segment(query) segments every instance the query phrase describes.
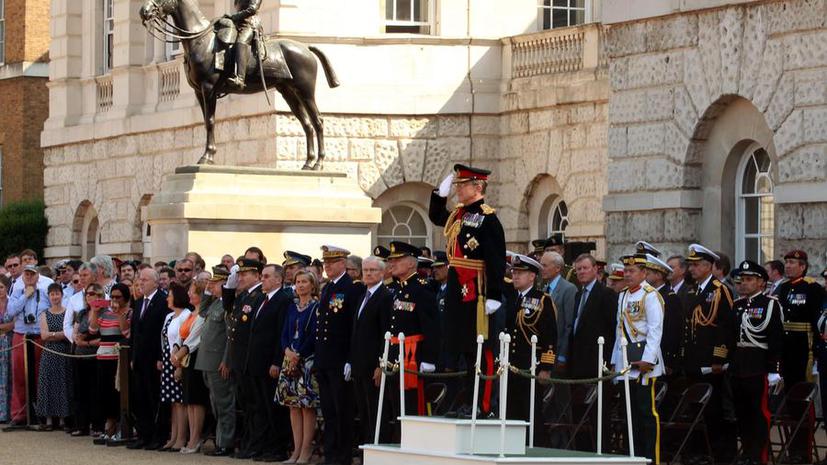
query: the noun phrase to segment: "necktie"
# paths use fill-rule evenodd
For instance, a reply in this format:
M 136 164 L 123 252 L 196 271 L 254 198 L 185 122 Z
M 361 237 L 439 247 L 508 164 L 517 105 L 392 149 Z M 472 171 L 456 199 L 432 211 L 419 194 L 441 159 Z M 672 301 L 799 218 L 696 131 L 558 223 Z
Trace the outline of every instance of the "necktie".
M 268 303 L 270 299 L 269 295 L 268 294 L 265 298 L 264 302 L 262 304 L 256 312 L 256 313 L 254 316 L 254 320 L 256 319 L 259 313 L 264 306 Z
M 579 323 L 579 319 L 582 314 L 583 309 L 587 300 L 589 292 L 588 288 L 584 287 L 578 307 L 577 315 L 574 324 L 574 328 L 575 334 Z
M 149 299 L 145 297 L 143 300 L 142 308 L 140 314 L 139 319 L 143 319 L 142 318 L 148 306 L 149 300 Z
M 360 317 L 363 309 L 370 298 L 372 294 L 370 290 L 369 289 L 366 293 L 365 297 L 359 309 L 359 311 L 357 317 L 358 318 Z

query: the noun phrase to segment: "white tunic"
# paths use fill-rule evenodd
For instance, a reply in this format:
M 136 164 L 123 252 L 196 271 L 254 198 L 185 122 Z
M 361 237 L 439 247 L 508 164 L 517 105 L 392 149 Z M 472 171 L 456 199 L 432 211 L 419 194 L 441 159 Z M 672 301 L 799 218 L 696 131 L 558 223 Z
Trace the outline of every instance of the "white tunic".
M 644 375 L 644 384 L 651 378 L 661 376 L 664 371 L 663 360 L 660 347 L 663 328 L 664 306 L 662 298 L 657 290 L 644 281 L 639 288 L 632 292 L 625 288 L 618 297 L 617 322 L 616 336 L 611 361 L 618 372 L 623 368 L 621 348 L 621 339 L 628 338 L 629 346 L 633 343 L 645 341 L 646 345 L 641 360 L 655 365 L 652 370 Z M 630 378 L 637 379 L 641 374 L 638 369 L 632 369 L 629 373 Z M 616 378 L 617 382 L 622 378 Z

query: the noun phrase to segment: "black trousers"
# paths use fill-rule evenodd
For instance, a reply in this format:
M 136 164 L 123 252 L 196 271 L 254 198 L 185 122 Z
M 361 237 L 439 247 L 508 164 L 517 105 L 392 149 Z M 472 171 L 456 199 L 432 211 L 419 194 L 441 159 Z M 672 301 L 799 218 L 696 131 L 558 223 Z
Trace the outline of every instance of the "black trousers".
M 351 464 L 352 458 L 353 404 L 352 393 L 352 387 L 344 381 L 343 366 L 338 368 L 318 370 L 317 377 L 322 413 L 324 420 L 324 448 L 325 462 L 336 463 L 343 465 Z
M 256 412 L 256 390 L 251 378 L 239 373 L 233 372 L 235 383 L 238 389 L 237 398 L 237 405 L 244 414 L 244 419 L 240 441 L 240 451 L 245 453 L 248 452 L 255 452 L 262 453 L 261 443 L 255 443 L 259 435 L 256 430 L 256 427 L 262 427 L 261 412 Z M 267 434 L 266 431 L 261 434 Z
M 248 450 L 259 452 L 265 454 L 275 454 L 279 455 L 286 454 L 291 438 L 289 418 L 289 411 L 285 407 L 278 405 L 274 402 L 275 388 L 275 380 L 267 376 L 258 376 L 242 375 L 242 385 L 246 395 L 250 400 L 251 410 L 247 410 Z
M 75 359 L 73 374 L 74 382 L 74 411 L 76 422 L 76 429 L 86 432 L 90 432 L 90 428 L 96 430 L 101 430 L 102 423 L 98 414 L 99 410 L 96 400 L 97 364 L 96 360 L 87 358 L 85 359 Z
M 704 419 L 710 440 L 715 462 L 728 464 L 732 462 L 737 452 L 737 444 L 736 427 L 725 419 L 723 400 L 724 396 L 724 374 L 710 374 L 706 375 L 692 374 L 687 377 L 690 383 L 708 383 L 712 385 L 712 393 L 704 413 Z M 695 434 L 686 449 L 686 455 L 695 456 L 707 456 L 707 451 L 704 440 L 701 434 Z
M 743 448 L 743 456 L 761 464 L 766 464 L 768 460 L 769 437 L 770 427 L 770 414 L 768 406 L 768 387 L 766 374 L 758 374 L 753 376 L 743 377 L 732 377 L 731 382 L 733 390 L 738 430 Z
M 159 399 L 160 393 L 160 373 L 153 364 L 143 365 L 135 364 L 132 372 L 133 388 L 130 392 L 133 396 L 133 401 L 130 406 L 136 421 L 135 426 L 140 439 L 148 442 L 157 441 L 167 434 L 169 427 L 164 430 L 163 425 L 158 426 Z
M 655 398 L 657 378 L 648 380 L 648 384 L 644 385 L 637 380 L 630 380 L 629 393 L 632 417 L 632 430 L 634 437 L 635 455 L 648 458 L 656 465 L 660 463 L 660 420 L 655 403 Z
M 112 418 L 117 420 L 120 416 L 120 398 L 119 393 L 115 388 L 115 379 L 118 361 L 116 360 L 97 360 L 97 399 L 96 401 L 99 405 L 100 417 L 104 420 Z
M 374 439 L 379 396 L 379 388 L 375 386 L 372 373 L 368 374 L 358 374 L 353 377 L 355 400 L 360 424 L 358 438 L 358 444 L 372 444 Z M 390 415 L 389 408 L 383 408 L 383 417 L 380 421 L 380 442 L 386 443 L 390 436 L 389 423 Z M 386 379 L 386 394 L 390 387 L 389 379 Z

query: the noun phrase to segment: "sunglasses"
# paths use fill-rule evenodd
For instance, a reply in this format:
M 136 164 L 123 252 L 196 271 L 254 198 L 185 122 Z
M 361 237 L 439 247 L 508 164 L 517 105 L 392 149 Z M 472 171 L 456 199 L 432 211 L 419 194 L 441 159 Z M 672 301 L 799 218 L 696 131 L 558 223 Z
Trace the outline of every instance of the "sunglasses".
M 124 296 L 117 294 L 112 294 L 111 296 L 110 294 L 110 299 L 114 300 L 116 299 L 121 300 L 119 299 L 124 299 Z
M 191 272 L 194 270 L 190 268 L 183 268 L 181 269 L 177 269 L 176 272 L 182 273 L 186 273 Z
M 8 268 L 15 268 L 20 266 L 20 264 L 11 264 L 6 267 Z

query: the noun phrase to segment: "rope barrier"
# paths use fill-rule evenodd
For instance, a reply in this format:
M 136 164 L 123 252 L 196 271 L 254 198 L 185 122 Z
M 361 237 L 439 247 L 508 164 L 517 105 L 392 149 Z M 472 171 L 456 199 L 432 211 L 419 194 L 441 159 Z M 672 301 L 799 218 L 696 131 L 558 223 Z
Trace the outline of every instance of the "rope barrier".
M 83 355 L 75 354 L 70 354 L 53 350 L 30 339 L 24 339 L 23 341 L 8 348 L 0 350 L 0 353 L 6 352 L 10 352 L 19 347 L 24 346 L 27 342 L 32 344 L 47 352 L 68 358 L 82 359 L 98 357 L 96 353 Z M 128 346 L 117 344 L 113 346 L 113 350 L 119 352 L 123 348 L 128 348 Z
M 5 349 L 0 350 L 0 353 L 9 352 L 13 351 L 15 349 L 24 345 L 25 345 L 26 341 L 25 339 L 24 341 Z

